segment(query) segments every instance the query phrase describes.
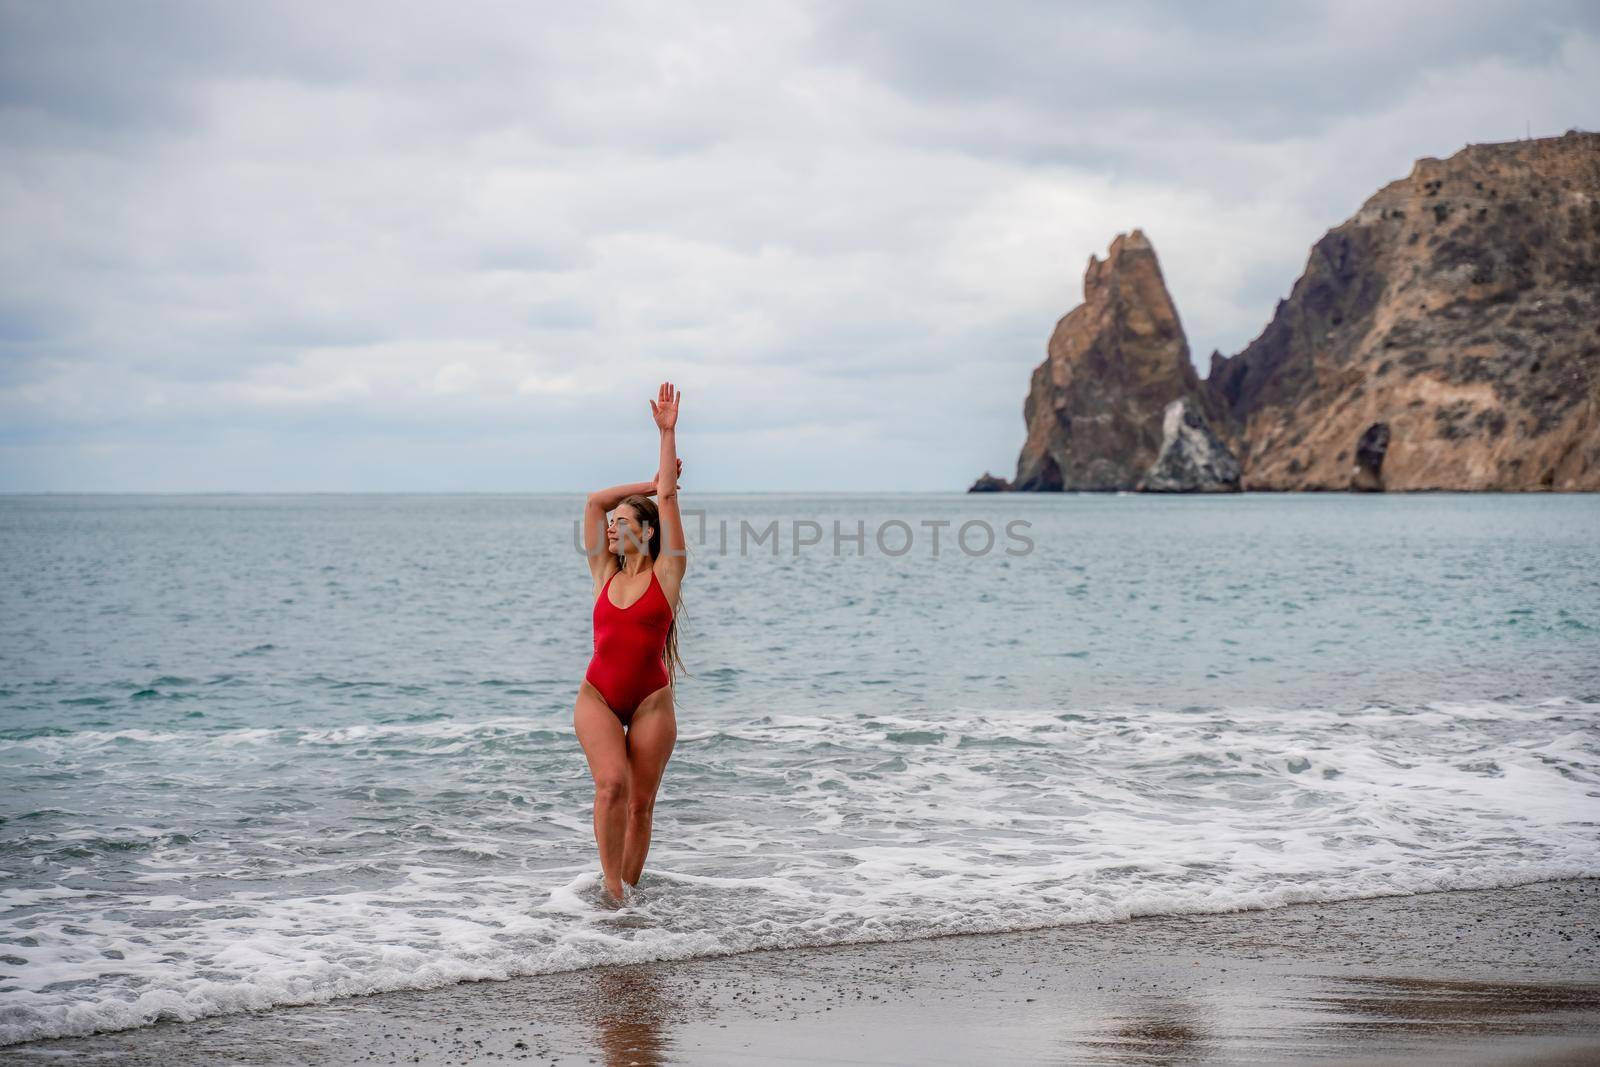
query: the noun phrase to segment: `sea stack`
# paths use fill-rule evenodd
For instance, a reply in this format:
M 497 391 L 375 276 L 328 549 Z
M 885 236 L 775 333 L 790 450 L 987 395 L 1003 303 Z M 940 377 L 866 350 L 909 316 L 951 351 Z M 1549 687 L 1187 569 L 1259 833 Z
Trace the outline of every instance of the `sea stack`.
M 1034 371 L 1024 410 L 1028 433 L 1011 487 L 1020 491 L 1133 490 L 1146 478 L 1162 453 L 1168 406 L 1182 399 L 1186 419 L 1209 427 L 1214 399 L 1202 386 L 1192 364 L 1187 341 L 1151 243 L 1138 228 L 1113 239 L 1105 261 L 1091 255 L 1084 279 L 1084 302 L 1059 320 L 1048 343 L 1046 360 Z

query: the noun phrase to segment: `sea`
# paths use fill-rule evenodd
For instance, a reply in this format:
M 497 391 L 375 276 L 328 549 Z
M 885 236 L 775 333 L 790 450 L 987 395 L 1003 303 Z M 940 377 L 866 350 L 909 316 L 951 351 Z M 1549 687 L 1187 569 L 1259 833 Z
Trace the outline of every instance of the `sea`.
M 646 874 L 621 910 L 604 907 L 591 824 L 592 783 L 571 726 L 575 696 L 592 648 L 592 581 L 575 539 L 582 495 L 17 495 L 0 497 L 0 1043 L 618 963 L 1214 912 L 1600 876 L 1600 495 L 683 494 L 690 550 L 679 626 L 678 742 L 662 783 Z

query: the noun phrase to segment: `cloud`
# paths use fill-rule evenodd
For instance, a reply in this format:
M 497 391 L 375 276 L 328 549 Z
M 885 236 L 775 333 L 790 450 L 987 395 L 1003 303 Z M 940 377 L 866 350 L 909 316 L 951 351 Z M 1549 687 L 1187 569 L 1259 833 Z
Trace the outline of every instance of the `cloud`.
M 981 469 L 1009 470 L 1022 437 L 1021 400 L 1053 323 L 1078 301 L 1085 259 L 1136 225 L 1153 238 L 1202 371 L 1210 348 L 1236 352 L 1258 331 L 1302 267 L 1311 242 L 1421 155 L 1591 123 L 1600 84 L 1600 30 L 1591 5 L 1090 6 L 743 3 L 684 14 L 676 5 L 0 4 L 0 227 L 0 488 L 572 489 L 635 478 L 654 458 L 646 398 L 664 377 L 689 391 L 683 443 L 704 488 L 960 488 Z

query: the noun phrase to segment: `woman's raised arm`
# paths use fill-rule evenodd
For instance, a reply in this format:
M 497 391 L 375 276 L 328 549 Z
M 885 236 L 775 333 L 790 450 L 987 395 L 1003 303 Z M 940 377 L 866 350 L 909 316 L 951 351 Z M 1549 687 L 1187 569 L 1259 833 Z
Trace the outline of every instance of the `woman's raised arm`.
M 651 401 L 652 414 L 660 433 L 660 462 L 656 490 L 662 537 L 661 551 L 656 564 L 657 569 L 680 581 L 687 565 L 686 540 L 679 507 L 677 477 L 679 462 L 677 458 L 675 432 L 682 396 L 669 381 L 660 386 L 657 400 Z

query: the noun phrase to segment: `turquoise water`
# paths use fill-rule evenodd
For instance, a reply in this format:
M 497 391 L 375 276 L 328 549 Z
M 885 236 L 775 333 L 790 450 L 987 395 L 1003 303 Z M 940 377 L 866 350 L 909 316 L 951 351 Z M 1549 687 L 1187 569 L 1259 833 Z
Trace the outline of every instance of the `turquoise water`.
M 616 961 L 1249 907 L 1600 873 L 1600 497 L 1487 495 L 1166 497 L 950 495 L 683 497 L 705 513 L 707 540 L 693 544 L 681 621 L 680 741 L 662 788 L 650 868 L 625 912 L 598 909 L 585 764 L 569 725 L 590 647 L 590 578 L 572 543 L 578 496 L 0 496 L 0 1041 Z M 739 523 L 778 537 L 740 553 Z M 815 523 L 821 543 L 794 547 L 795 524 Z M 865 540 L 832 545 L 833 523 Z

